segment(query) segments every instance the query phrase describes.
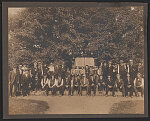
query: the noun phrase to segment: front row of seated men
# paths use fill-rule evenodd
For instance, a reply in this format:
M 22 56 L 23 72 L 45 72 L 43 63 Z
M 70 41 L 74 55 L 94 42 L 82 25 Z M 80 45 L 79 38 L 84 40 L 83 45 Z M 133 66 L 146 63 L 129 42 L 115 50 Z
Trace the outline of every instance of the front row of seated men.
M 45 74 L 42 83 L 44 83 L 43 85 L 43 89 L 45 89 L 47 96 L 51 90 L 52 95 L 57 95 L 58 93 L 63 96 L 66 89 L 67 91 L 68 89 L 68 95 L 74 95 L 74 92 L 77 91 L 78 95 L 81 95 L 82 97 L 82 92 L 85 91 L 86 91 L 86 95 L 91 95 L 92 90 L 93 91 L 93 95 L 96 95 L 96 88 L 98 88 L 99 94 L 104 94 L 102 93 L 106 92 L 105 95 L 108 96 L 108 92 L 112 92 L 112 96 L 115 96 L 115 92 L 119 92 L 118 91 L 122 92 L 122 96 L 128 96 L 128 92 L 130 97 L 133 97 L 133 92 L 135 92 L 135 96 L 139 96 L 138 93 L 138 91 L 140 91 L 142 97 L 144 94 L 144 80 L 139 72 L 137 75 L 135 79 L 134 80 L 130 80 L 130 76 L 131 75 L 127 74 L 127 80 L 125 80 L 121 79 L 119 74 L 117 74 L 116 79 L 117 80 L 113 80 L 112 81 L 111 76 L 108 76 L 107 80 L 105 80 L 104 81 L 103 76 L 98 76 L 98 74 L 95 78 L 92 74 L 88 78 L 82 77 L 79 75 L 75 76 L 74 74 L 72 77 L 70 76 L 64 79 L 61 78 L 61 76 L 52 76 L 51 79 L 48 79 Z

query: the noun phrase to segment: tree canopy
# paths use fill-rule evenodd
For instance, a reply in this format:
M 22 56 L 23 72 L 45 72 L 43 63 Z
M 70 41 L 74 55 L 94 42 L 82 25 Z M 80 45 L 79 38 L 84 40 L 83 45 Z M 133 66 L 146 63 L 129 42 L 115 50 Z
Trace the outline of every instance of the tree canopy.
M 144 59 L 144 38 L 143 7 L 141 6 L 130 7 L 100 7 L 91 8 L 69 7 L 43 7 L 25 8 L 14 17 L 9 15 L 8 18 L 8 59 L 10 67 L 14 65 L 21 64 L 32 64 L 35 60 L 39 60 L 45 63 L 50 63 L 52 60 L 55 63 L 60 63 L 64 62 L 68 64 L 72 62 L 72 57 L 84 56 L 88 56 L 97 58 L 100 60 L 113 60 L 117 61 L 121 58 L 127 60 L 132 58 L 136 60 Z

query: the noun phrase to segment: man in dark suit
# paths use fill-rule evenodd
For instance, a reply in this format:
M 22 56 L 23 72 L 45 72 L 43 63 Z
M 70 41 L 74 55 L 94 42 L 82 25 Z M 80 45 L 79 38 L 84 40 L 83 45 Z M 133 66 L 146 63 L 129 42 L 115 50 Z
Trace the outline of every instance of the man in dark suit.
M 81 94 L 82 96 L 82 91 L 85 90 L 86 90 L 86 95 L 89 95 L 89 81 L 85 76 L 84 74 L 81 79 Z
M 107 79 L 107 63 L 105 61 L 102 67 L 103 78 L 105 82 Z
M 55 95 L 56 97 L 59 86 L 58 76 L 56 74 L 54 84 L 52 87 L 53 88 L 52 95 Z
M 86 65 L 85 68 L 85 73 L 87 80 L 89 77 L 90 73 L 90 69 L 88 65 Z
M 71 76 L 73 75 L 69 74 L 68 75 L 66 80 L 68 87 L 68 95 L 71 95 L 71 83 L 72 77 Z
M 123 60 L 120 60 L 120 63 L 118 68 L 118 72 L 120 75 L 121 80 L 122 79 L 124 84 L 124 88 L 123 88 L 125 92 L 125 95 L 123 96 L 127 96 L 127 82 L 126 82 L 127 68 L 126 66 L 123 62 Z
M 104 92 L 105 86 L 105 82 L 102 75 L 101 74 L 98 80 L 98 88 L 99 94 L 102 94 L 103 90 Z
M 111 76 L 112 79 L 113 75 L 113 70 L 112 61 L 110 61 L 108 62 L 107 71 L 107 76 Z
M 61 96 L 65 95 L 64 94 L 65 88 L 65 81 L 64 80 L 60 75 L 58 79 L 60 84 L 59 85 L 59 91 Z
M 127 79 L 127 95 L 125 96 L 128 96 L 128 92 L 129 92 L 129 96 L 132 97 L 133 97 L 134 85 L 133 79 L 132 81 L 130 78 L 130 74 L 128 72 L 127 76 L 126 81 Z
M 131 80 L 134 80 L 136 77 L 138 69 L 137 69 L 136 65 L 133 64 L 133 60 L 130 60 L 129 63 L 129 72 Z
M 112 96 L 116 96 L 115 95 L 114 82 L 111 77 L 112 76 L 108 76 L 108 78 L 106 82 L 106 96 L 108 96 L 108 92 L 111 91 L 112 91 Z
M 23 96 L 27 96 L 28 92 L 28 74 L 26 70 L 23 71 L 22 84 L 22 94 Z
M 96 81 L 93 76 L 94 75 L 90 75 L 89 84 L 89 95 L 91 95 L 91 90 L 93 90 L 93 94 L 96 95 Z

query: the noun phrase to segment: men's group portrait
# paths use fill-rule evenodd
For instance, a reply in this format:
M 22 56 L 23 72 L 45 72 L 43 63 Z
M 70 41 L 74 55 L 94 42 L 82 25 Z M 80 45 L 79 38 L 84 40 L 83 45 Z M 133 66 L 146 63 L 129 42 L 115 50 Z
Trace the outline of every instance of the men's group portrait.
M 144 24 L 145 20 L 145 9 L 144 5 L 134 5 L 119 4 L 121 7 L 113 5 L 101 7 L 101 4 L 92 4 L 88 7 L 76 4 L 75 2 L 74 7 L 69 7 L 70 3 L 66 3 L 66 8 L 56 3 L 48 7 L 8 7 L 8 88 L 8 93 L 9 111 L 13 114 L 28 114 L 28 111 L 34 110 L 34 113 L 38 111 L 44 114 L 66 114 L 70 113 L 77 114 L 98 114 L 144 114 L 144 103 L 146 92 L 145 90 L 147 85 L 146 74 L 146 64 L 144 48 L 145 48 L 145 28 Z M 23 104 L 18 108 L 16 103 L 20 104 L 19 101 Z M 33 103 L 36 103 L 43 106 L 37 106 Z

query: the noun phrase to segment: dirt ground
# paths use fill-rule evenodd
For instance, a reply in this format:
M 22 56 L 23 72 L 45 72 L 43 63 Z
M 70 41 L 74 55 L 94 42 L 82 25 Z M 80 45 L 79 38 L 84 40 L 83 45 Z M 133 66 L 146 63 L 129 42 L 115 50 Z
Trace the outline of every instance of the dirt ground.
M 117 97 L 108 96 L 108 97 L 96 95 L 97 96 L 66 96 L 68 95 L 62 96 L 55 96 L 35 95 L 32 95 L 23 97 L 22 96 L 9 98 L 9 114 L 143 114 L 144 112 L 144 98 L 142 97 L 132 97 L 134 98 L 128 97 L 121 97 L 121 95 L 115 96 Z

